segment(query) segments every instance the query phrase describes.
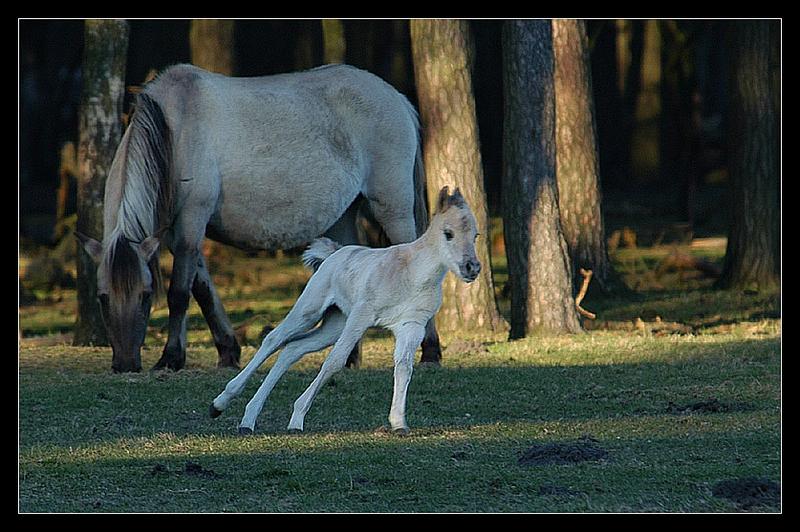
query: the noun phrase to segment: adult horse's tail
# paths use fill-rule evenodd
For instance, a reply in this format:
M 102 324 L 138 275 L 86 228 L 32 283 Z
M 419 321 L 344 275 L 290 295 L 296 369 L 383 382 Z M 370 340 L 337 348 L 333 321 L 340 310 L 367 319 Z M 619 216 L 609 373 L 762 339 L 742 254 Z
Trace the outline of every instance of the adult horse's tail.
M 413 180 L 415 197 L 414 208 L 414 213 L 417 236 L 421 236 L 427 229 L 429 221 L 425 173 L 422 152 L 422 141 L 421 137 L 419 117 L 416 110 L 407 98 L 403 98 L 405 105 L 414 125 L 417 137 L 417 148 L 415 154 L 415 160 Z
M 423 160 L 421 146 L 421 142 L 418 142 L 415 158 L 414 175 L 415 203 L 414 208 L 414 212 L 417 236 L 421 236 L 428 228 L 429 218 L 427 203 L 426 183 Z

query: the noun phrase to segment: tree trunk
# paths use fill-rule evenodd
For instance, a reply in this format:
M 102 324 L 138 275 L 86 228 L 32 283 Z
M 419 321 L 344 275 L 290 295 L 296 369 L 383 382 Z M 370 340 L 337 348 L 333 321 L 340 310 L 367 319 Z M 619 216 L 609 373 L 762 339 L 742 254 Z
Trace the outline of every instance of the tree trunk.
M 659 126 L 661 111 L 661 33 L 657 19 L 644 21 L 641 68 L 637 73 L 640 77 L 640 89 L 635 102 L 635 121 L 631 139 L 631 170 L 638 181 L 648 183 L 659 179 L 660 164 L 661 160 Z
M 451 275 L 446 276 L 443 287 L 443 304 L 437 315 L 436 324 L 440 331 L 471 330 L 481 329 L 491 331 L 505 330 L 505 323 L 497 309 L 491 272 L 489 245 L 489 225 L 478 140 L 475 106 L 471 77 L 471 67 L 473 53 L 469 22 L 465 20 L 411 20 L 410 27 L 412 50 L 419 105 L 423 127 L 424 157 L 429 205 L 435 204 L 436 195 L 442 186 L 458 187 L 475 215 L 480 235 L 476 250 L 483 267 L 477 280 L 470 284 L 465 284 Z
M 731 221 L 723 273 L 719 282 L 719 287 L 769 289 L 780 285 L 780 189 L 779 160 L 780 154 L 779 109 L 780 29 L 778 21 L 732 21 L 732 56 L 729 148 L 731 185 Z
M 577 20 L 553 20 L 552 24 L 555 65 L 554 77 L 556 117 L 556 171 L 560 212 L 562 228 L 574 269 L 584 268 L 593 270 L 593 279 L 606 293 L 611 291 L 610 281 L 613 272 L 607 253 L 603 215 L 601 211 L 601 199 L 594 105 L 587 36 L 585 22 Z
M 83 67 L 83 83 L 79 121 L 77 213 L 77 231 L 102 241 L 103 229 L 103 201 L 106 178 L 122 135 L 122 116 L 129 28 L 127 22 L 115 20 L 86 20 L 85 25 L 85 37 Z M 96 265 L 82 247 L 78 245 L 77 274 L 77 288 L 78 310 L 73 345 L 109 345 L 97 300 Z
M 346 45 L 343 21 L 336 19 L 322 19 L 323 41 L 323 60 L 325 64 L 345 63 Z
M 503 60 L 505 111 L 503 194 L 504 225 L 511 297 L 511 338 L 520 338 L 536 332 L 580 332 L 581 328 L 572 293 L 572 271 L 567 245 L 561 229 L 556 178 L 556 135 L 554 57 L 550 21 L 506 21 L 503 30 Z
M 191 21 L 189 40 L 190 40 L 191 60 L 193 64 L 210 71 L 226 75 L 232 75 L 234 70 L 234 20 L 219 20 L 197 19 Z

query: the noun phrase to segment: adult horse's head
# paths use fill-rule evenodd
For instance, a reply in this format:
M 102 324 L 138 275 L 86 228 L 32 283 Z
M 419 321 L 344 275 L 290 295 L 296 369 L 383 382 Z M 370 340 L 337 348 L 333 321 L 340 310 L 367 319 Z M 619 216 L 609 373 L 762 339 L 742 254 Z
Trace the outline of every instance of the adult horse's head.
M 475 242 L 478 235 L 476 219 L 457 187 L 451 196 L 446 185 L 440 191 L 437 202 L 436 211 L 430 225 L 445 261 L 449 269 L 463 280 L 469 283 L 477 279 L 481 269 L 481 265 L 476 253 Z
M 84 235 L 77 234 L 84 248 L 97 265 L 97 294 L 102 316 L 112 348 L 112 369 L 116 372 L 140 371 L 142 367 L 140 353 L 144 340 L 151 308 L 152 296 L 157 287 L 158 273 L 157 260 L 150 261 L 155 258 L 159 243 L 157 237 L 148 237 L 140 243 L 133 242 L 121 235 L 113 239 L 106 245 Z

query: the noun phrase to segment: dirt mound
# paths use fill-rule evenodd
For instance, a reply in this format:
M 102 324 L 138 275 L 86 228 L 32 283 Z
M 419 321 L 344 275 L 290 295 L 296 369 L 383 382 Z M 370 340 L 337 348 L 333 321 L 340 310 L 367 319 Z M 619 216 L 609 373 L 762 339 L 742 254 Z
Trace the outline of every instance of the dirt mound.
M 560 465 L 605 459 L 609 453 L 597 444 L 598 440 L 590 437 L 582 437 L 577 440 L 565 442 L 556 442 L 544 444 L 535 444 L 526 450 L 517 463 L 525 466 L 538 465 L 548 465 L 555 464 Z
M 674 414 L 709 413 L 717 413 L 740 412 L 751 409 L 750 405 L 743 403 L 728 403 L 720 401 L 714 397 L 707 400 L 683 405 L 678 405 L 670 401 L 667 408 L 667 413 Z
M 489 351 L 487 344 L 479 340 L 455 339 L 448 343 L 448 344 L 445 348 L 445 354 L 475 354 L 488 353 Z
M 743 509 L 749 509 L 760 506 L 765 506 L 776 507 L 780 505 L 780 485 L 777 483 L 764 478 L 742 478 L 740 479 L 732 479 L 719 482 L 712 487 L 712 494 L 716 497 L 724 498 L 730 500 Z
M 202 465 L 192 461 L 187 461 L 182 471 L 171 471 L 166 465 L 159 463 L 155 464 L 150 471 L 151 476 L 175 474 L 179 474 L 210 479 L 217 479 L 223 476 L 209 469 L 204 468 Z

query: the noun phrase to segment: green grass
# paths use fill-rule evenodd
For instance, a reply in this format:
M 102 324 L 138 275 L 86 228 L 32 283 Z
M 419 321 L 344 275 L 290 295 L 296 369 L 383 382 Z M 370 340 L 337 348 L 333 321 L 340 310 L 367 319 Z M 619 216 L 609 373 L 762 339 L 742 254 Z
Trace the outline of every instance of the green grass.
M 341 371 L 321 392 L 305 420 L 306 432 L 296 435 L 285 432 L 293 402 L 315 376 L 324 354 L 312 354 L 289 371 L 273 391 L 252 437 L 242 438 L 235 433 L 245 405 L 269 367 L 263 368 L 221 418 L 211 420 L 207 407 L 236 371 L 216 369 L 216 354 L 196 305 L 191 310 L 187 369 L 177 372 L 112 375 L 109 349 L 70 347 L 60 336 L 35 336 L 70 330 L 74 295 L 66 292 L 63 300 L 20 309 L 22 340 L 19 352 L 19 511 L 28 512 L 777 512 L 776 504 L 745 508 L 711 494 L 713 485 L 724 480 L 755 477 L 781 482 L 781 328 L 779 294 L 716 292 L 705 286 L 687 293 L 674 284 L 665 289 L 645 290 L 627 300 L 583 302 L 603 320 L 661 319 L 692 324 L 695 334 L 657 336 L 638 332 L 594 331 L 570 337 L 535 337 L 507 343 L 504 338 L 443 335 L 444 355 L 442 368 L 417 367 L 409 390 L 408 413 L 411 435 L 401 438 L 377 429 L 386 425 L 392 386 L 391 339 L 373 331 L 365 344 L 361 369 Z M 255 314 L 254 330 L 281 319 L 301 289 L 306 276 L 293 259 L 259 259 L 267 265 L 261 279 L 220 278 L 220 290 L 234 322 Z M 518 460 L 532 444 L 575 440 L 588 435 L 609 453 L 605 459 L 566 465 L 519 465 Z M 142 359 L 148 368 L 160 357 L 166 308 L 156 308 Z M 713 398 L 731 409 L 720 412 L 676 412 L 675 407 Z M 254 355 L 252 344 L 243 349 L 243 363 Z M 556 494 L 540 494 L 546 486 L 557 487 Z M 252 273 L 254 262 L 242 261 Z

